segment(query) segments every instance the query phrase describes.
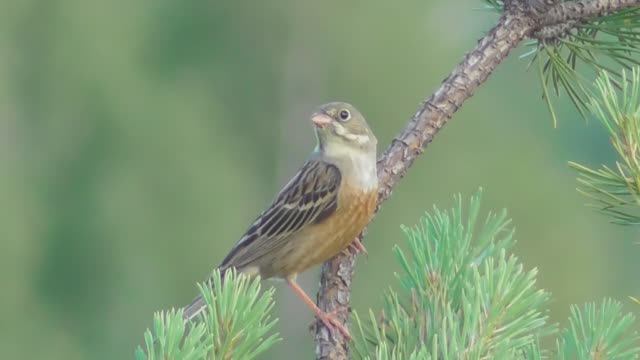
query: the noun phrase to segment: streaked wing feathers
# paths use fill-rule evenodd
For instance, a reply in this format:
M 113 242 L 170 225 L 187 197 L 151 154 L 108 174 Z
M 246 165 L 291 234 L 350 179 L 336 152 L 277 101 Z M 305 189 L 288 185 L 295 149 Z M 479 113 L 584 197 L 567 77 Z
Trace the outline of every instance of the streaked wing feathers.
M 251 265 L 256 260 L 283 246 L 286 242 L 288 237 L 300 230 L 306 225 L 316 223 L 330 215 L 337 207 L 338 192 L 341 179 L 340 171 L 336 166 L 319 160 L 309 160 L 300 170 L 288 184 L 283 188 L 269 208 L 260 215 L 232 250 L 222 262 L 221 268 L 234 267 L 240 268 Z

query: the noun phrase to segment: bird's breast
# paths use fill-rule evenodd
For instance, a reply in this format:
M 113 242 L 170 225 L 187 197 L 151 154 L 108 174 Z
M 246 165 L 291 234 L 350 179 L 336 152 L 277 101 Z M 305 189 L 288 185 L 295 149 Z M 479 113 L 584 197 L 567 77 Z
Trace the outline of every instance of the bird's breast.
M 287 254 L 291 261 L 286 261 L 292 268 L 286 269 L 285 273 L 299 273 L 313 266 L 321 263 L 331 258 L 346 248 L 364 228 L 372 218 L 377 204 L 377 187 L 365 191 L 358 187 L 347 184 L 342 184 L 338 197 L 338 206 L 335 212 L 322 221 L 306 228 L 295 236 L 296 249 Z

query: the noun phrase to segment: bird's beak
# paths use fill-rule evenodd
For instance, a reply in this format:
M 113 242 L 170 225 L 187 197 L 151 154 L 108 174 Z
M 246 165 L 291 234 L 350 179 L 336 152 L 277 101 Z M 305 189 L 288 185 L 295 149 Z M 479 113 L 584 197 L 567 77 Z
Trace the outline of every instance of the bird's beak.
M 332 121 L 331 117 L 326 114 L 322 112 L 317 112 L 312 115 L 311 120 L 316 127 L 323 128 L 331 123 Z

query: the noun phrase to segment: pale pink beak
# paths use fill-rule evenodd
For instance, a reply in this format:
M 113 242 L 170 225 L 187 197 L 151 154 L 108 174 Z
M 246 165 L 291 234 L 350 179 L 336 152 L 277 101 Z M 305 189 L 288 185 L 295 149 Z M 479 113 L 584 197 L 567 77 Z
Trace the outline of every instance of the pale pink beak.
M 326 114 L 321 112 L 317 112 L 312 115 L 311 120 L 317 127 L 322 128 L 328 125 L 332 122 L 332 118 L 330 117 Z

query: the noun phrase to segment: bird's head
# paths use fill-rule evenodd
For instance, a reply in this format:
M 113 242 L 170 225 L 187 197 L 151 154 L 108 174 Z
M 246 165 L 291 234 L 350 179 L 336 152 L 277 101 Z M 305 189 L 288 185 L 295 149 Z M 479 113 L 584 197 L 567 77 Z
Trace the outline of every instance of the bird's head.
M 318 150 L 323 153 L 330 154 L 339 154 L 345 152 L 358 152 L 371 153 L 375 156 L 377 140 L 362 114 L 353 106 L 347 103 L 339 102 L 333 102 L 321 106 L 312 116 L 311 120 L 314 126 L 318 144 Z

